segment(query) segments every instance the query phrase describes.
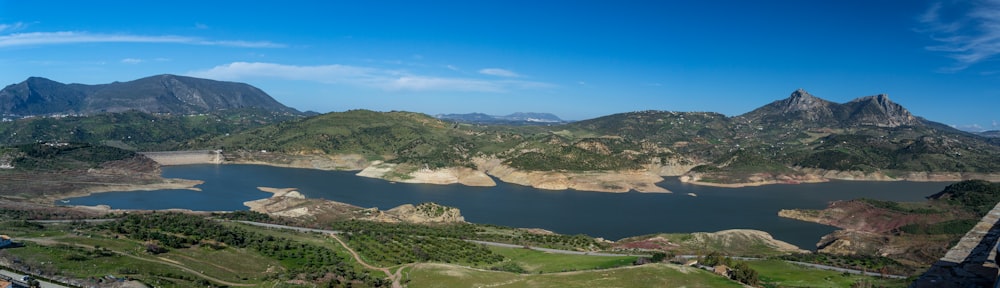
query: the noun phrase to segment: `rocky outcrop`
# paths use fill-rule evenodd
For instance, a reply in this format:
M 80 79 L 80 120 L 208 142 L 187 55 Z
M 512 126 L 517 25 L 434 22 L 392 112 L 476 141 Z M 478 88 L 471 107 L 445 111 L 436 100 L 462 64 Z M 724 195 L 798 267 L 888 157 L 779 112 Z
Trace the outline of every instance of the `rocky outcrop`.
M 836 104 L 819 98 L 814 96 L 802 89 L 798 89 L 792 93 L 790 97 L 784 100 L 779 101 L 776 106 L 780 109 L 782 113 L 801 113 L 803 118 L 807 120 L 814 121 L 833 117 L 833 113 L 830 107 Z
M 767 256 L 794 253 L 807 253 L 809 252 L 786 242 L 774 239 L 769 233 L 757 230 L 741 229 L 733 229 L 714 232 L 698 232 L 687 234 L 660 234 L 631 237 L 619 240 L 612 245 L 614 249 L 622 251 L 670 251 L 681 254 L 707 253 L 706 249 L 723 253 L 728 255 Z
M 503 164 L 500 160 L 493 158 L 478 158 L 473 160 L 479 169 L 496 177 L 505 182 L 549 190 L 562 190 L 571 189 L 583 191 L 612 192 L 626 192 L 631 191 L 669 193 L 669 191 L 654 184 L 660 182 L 664 179 L 655 173 L 647 171 L 572 172 L 566 171 L 523 171 Z
M 496 186 L 496 183 L 484 172 L 465 167 L 457 167 L 433 169 L 413 169 L 409 166 L 376 161 L 355 175 L 365 177 L 376 178 L 405 183 L 416 183 L 445 185 L 450 184 L 461 184 L 469 186 L 476 186 L 489 187 Z
M 411 204 L 405 204 L 386 211 L 386 214 L 390 215 L 403 222 L 420 224 L 433 223 L 454 223 L 465 222 L 458 208 L 449 207 L 430 202 L 420 204 L 415 206 Z
M 848 117 L 846 121 L 849 123 L 855 123 L 859 125 L 863 125 L 885 127 L 896 127 L 906 125 L 913 125 L 918 124 L 920 120 L 912 115 L 909 111 L 900 105 L 891 101 L 886 93 L 873 96 L 859 98 L 847 103 L 843 104 L 848 110 Z
M 726 247 L 733 247 L 750 244 L 751 245 L 761 245 L 766 246 L 776 251 L 792 253 L 807 253 L 809 252 L 789 243 L 775 239 L 768 233 L 763 231 L 746 229 L 732 229 L 715 232 L 707 233 L 698 232 L 691 234 L 692 238 L 689 241 L 695 245 L 708 245 L 712 243 Z
M 272 197 L 242 203 L 252 211 L 280 217 L 296 218 L 313 222 L 337 221 L 350 220 L 363 220 L 395 223 L 401 222 L 421 224 L 436 223 L 451 223 L 464 222 L 464 218 L 458 209 L 433 203 L 425 203 L 417 205 L 405 204 L 383 212 L 377 208 L 364 208 L 344 203 L 323 199 L 307 198 L 294 188 L 280 188 L 258 187 L 261 191 L 273 193 Z

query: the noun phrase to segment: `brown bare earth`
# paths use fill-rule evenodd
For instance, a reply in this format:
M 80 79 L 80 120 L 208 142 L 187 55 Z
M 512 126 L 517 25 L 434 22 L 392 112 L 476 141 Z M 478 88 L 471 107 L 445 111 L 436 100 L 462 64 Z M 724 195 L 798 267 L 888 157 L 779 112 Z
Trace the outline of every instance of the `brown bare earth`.
M 562 190 L 571 189 L 583 191 L 608 192 L 615 192 L 619 193 L 633 191 L 644 192 L 669 193 L 671 192 L 654 184 L 664 180 L 662 177 L 651 171 L 604 171 L 582 172 L 558 171 L 523 171 L 502 164 L 499 159 L 489 158 L 479 158 L 474 161 L 479 169 L 505 182 L 542 189 L 553 190 Z
M 22 201 L 44 204 L 50 204 L 59 199 L 82 196 L 100 192 L 172 189 L 194 189 L 201 181 L 177 179 L 165 179 L 160 176 L 160 166 L 155 162 L 141 155 L 137 155 L 131 158 L 122 160 L 105 162 L 97 168 L 48 171 L 26 171 L 8 170 L 0 171 L 0 197 L 14 201 Z
M 262 191 L 274 193 L 272 197 L 258 200 L 243 202 L 250 210 L 274 216 L 293 218 L 302 222 L 313 223 L 325 223 L 353 219 L 395 223 L 399 222 L 416 223 L 446 223 L 465 222 L 458 208 L 444 206 L 433 203 L 425 203 L 417 205 L 406 204 L 384 211 L 374 208 L 364 208 L 344 203 L 323 199 L 314 199 L 306 198 L 293 188 L 279 188 L 257 187 Z
M 818 251 L 831 254 L 850 255 L 885 256 L 915 267 L 926 267 L 944 255 L 948 249 L 948 245 L 961 235 L 941 235 L 909 234 L 899 231 L 900 227 L 912 224 L 930 224 L 957 219 L 977 218 L 968 212 L 925 204 L 916 207 L 930 209 L 930 211 L 918 212 L 877 207 L 863 200 L 834 201 L 824 210 L 780 210 L 778 216 L 834 226 L 842 229 L 823 237 L 817 244 Z
M 833 226 L 844 229 L 854 231 L 878 233 L 888 233 L 900 227 L 911 224 L 930 224 L 955 219 L 961 216 L 971 217 L 971 215 L 944 213 L 932 213 L 926 214 L 905 212 L 876 207 L 871 204 L 858 200 L 850 200 L 846 201 L 833 201 L 825 210 L 779 210 L 779 216 L 799 220 Z

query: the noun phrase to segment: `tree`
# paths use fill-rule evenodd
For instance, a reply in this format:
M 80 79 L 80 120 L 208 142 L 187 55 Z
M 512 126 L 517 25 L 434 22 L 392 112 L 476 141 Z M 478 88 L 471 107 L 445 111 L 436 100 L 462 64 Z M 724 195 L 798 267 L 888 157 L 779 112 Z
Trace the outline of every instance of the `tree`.
M 757 286 L 759 283 L 759 277 L 756 271 L 749 267 L 745 262 L 739 261 L 733 267 L 732 279 L 745 284 L 752 286 Z
M 666 257 L 667 259 L 667 254 L 662 252 L 654 252 L 650 260 L 655 263 L 657 263 L 662 262 Z

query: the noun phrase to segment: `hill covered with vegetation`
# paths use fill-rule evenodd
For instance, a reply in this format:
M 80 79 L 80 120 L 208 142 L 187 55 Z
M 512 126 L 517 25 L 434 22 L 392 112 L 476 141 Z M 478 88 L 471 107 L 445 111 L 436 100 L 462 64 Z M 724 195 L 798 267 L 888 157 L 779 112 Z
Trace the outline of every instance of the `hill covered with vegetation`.
M 719 113 L 650 111 L 628 112 L 555 126 L 514 126 L 467 124 L 410 112 L 381 112 L 354 110 L 307 117 L 258 109 L 226 109 L 198 115 L 156 115 L 135 111 L 99 114 L 85 117 L 34 118 L 0 123 L 0 143 L 11 144 L 54 141 L 102 144 L 137 150 L 175 150 L 220 149 L 228 152 L 265 151 L 293 156 L 359 154 L 367 161 L 379 161 L 429 169 L 457 167 L 491 170 L 496 163 L 521 171 L 573 173 L 640 171 L 662 176 L 688 175 L 693 181 L 707 183 L 782 182 L 830 178 L 847 179 L 908 179 L 938 173 L 949 180 L 1000 174 L 1000 145 L 990 139 L 916 117 L 884 95 L 868 96 L 838 105 L 798 90 L 788 97 L 739 116 L 728 117 Z

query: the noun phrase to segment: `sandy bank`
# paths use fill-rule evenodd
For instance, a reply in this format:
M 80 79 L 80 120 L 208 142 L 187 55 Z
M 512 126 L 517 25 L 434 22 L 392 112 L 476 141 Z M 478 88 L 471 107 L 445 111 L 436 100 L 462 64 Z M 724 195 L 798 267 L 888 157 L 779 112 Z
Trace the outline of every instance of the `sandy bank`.
M 754 187 L 759 186 L 783 184 L 819 183 L 827 182 L 830 180 L 821 178 L 813 179 L 791 180 L 770 180 L 742 183 L 724 183 L 706 182 L 693 179 L 689 176 L 682 176 L 678 179 L 683 183 L 695 185 L 715 187 L 730 188 Z
M 664 181 L 662 177 L 653 172 L 647 171 L 605 171 L 583 172 L 555 171 L 523 171 L 502 164 L 500 160 L 493 158 L 476 158 L 473 162 L 481 169 L 505 182 L 549 190 L 565 190 L 570 189 L 584 191 L 622 193 L 632 191 L 655 193 L 672 193 L 669 191 L 655 184 Z
M 407 183 L 435 184 L 439 185 L 460 184 L 468 186 L 489 187 L 496 186 L 496 183 L 484 172 L 465 167 L 457 167 L 434 169 L 413 169 L 408 165 L 401 165 L 376 161 L 358 173 L 357 176 L 382 179 L 391 181 Z
M 173 189 L 181 189 L 197 191 L 202 191 L 195 186 L 205 183 L 204 181 L 183 179 L 168 178 L 163 180 L 162 182 L 146 184 L 112 184 L 110 183 L 102 185 L 89 187 L 68 193 L 56 195 L 47 195 L 44 199 L 49 202 L 69 198 L 88 196 L 97 193 L 114 192 L 137 191 L 149 191 Z
M 739 183 L 722 183 L 701 181 L 702 175 L 695 173 L 689 173 L 678 179 L 683 183 L 706 186 L 730 188 L 734 188 L 782 184 L 821 183 L 831 180 L 860 181 L 901 181 L 924 182 L 956 182 L 966 180 L 978 179 L 995 182 L 1000 181 L 1000 173 L 952 172 L 896 172 L 894 177 L 880 171 L 867 173 L 860 171 L 841 171 L 805 168 L 797 169 L 804 175 L 782 175 L 767 177 L 755 177 L 750 179 L 754 181 Z

